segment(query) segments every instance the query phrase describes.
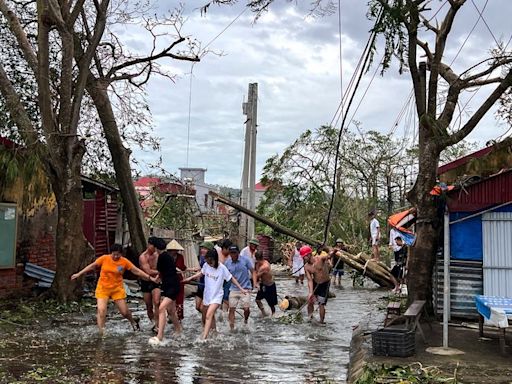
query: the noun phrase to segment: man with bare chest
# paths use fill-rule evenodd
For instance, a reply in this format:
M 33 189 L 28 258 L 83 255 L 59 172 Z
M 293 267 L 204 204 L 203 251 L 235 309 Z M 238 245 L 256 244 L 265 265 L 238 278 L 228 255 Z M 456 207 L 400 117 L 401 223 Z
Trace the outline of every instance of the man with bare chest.
M 299 253 L 304 260 L 306 276 L 308 280 L 308 289 L 309 293 L 308 298 L 308 315 L 312 318 L 315 302 L 319 305 L 320 323 L 325 323 L 325 307 L 328 298 L 330 281 L 330 276 L 329 255 L 324 252 L 318 255 L 313 256 L 311 247 L 307 246 L 302 246 Z
M 161 295 L 160 285 L 149 281 L 140 280 L 139 282 L 146 306 L 148 317 L 152 323 L 155 324 L 155 318 L 158 322 L 158 310 L 160 303 L 160 293 Z M 158 253 L 155 247 L 156 237 L 149 237 L 147 248 L 139 257 L 139 265 L 142 270 L 152 277 L 157 277 L 159 274 L 157 269 Z M 153 328 L 156 332 L 156 330 L 154 324 Z
M 260 252 L 256 252 L 255 257 L 256 259 L 255 270 L 259 287 L 256 298 L 256 302 L 263 316 L 268 316 L 263 306 L 262 299 L 266 300 L 271 310 L 272 316 L 275 314 L 275 307 L 278 303 L 276 285 L 273 279 L 270 263 L 263 258 L 263 254 Z

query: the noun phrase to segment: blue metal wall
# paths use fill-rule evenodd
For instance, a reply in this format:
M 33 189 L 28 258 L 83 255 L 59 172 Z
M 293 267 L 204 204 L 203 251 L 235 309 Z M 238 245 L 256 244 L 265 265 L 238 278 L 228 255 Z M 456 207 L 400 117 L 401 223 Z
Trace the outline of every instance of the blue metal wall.
M 450 244 L 451 258 L 458 260 L 466 260 L 483 261 L 482 224 L 482 216 L 480 215 L 470 219 L 450 225 Z M 456 212 L 454 213 L 450 213 L 450 221 L 454 221 L 466 217 L 475 213 L 476 212 Z M 512 204 L 493 211 L 496 212 L 512 212 Z

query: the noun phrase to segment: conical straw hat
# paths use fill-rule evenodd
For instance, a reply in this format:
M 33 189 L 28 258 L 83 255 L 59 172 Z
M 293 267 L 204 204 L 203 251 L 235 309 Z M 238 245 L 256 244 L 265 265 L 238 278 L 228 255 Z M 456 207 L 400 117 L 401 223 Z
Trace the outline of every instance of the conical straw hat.
M 167 250 L 173 250 L 180 251 L 184 251 L 184 249 L 177 241 L 173 239 L 172 241 L 167 244 L 166 249 Z

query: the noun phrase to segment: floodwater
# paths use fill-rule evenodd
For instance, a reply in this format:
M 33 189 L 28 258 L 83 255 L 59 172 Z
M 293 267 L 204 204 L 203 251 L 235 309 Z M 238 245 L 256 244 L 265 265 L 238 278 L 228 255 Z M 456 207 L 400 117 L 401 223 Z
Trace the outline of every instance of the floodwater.
M 181 383 L 344 383 L 346 379 L 349 349 L 353 326 L 377 316 L 375 305 L 384 292 L 370 289 L 352 289 L 349 280 L 344 280 L 345 289 L 330 288 L 337 298 L 330 298 L 327 305 L 326 326 L 308 322 L 290 324 L 277 319 L 261 318 L 255 303 L 252 304 L 249 324 L 245 326 L 241 317 L 237 315 L 236 331 L 228 331 L 227 316 L 218 325 L 218 335 L 205 342 L 199 340 L 201 325 L 199 316 L 195 311 L 193 297 L 185 300 L 184 333 L 178 336 L 173 335 L 171 324 L 166 327 L 166 341 L 157 347 L 147 344 L 152 335 L 143 304 L 130 300 L 132 311 L 141 318 L 142 332 L 133 333 L 127 321 L 113 311 L 107 320 L 106 337 L 98 338 L 94 317 L 88 314 L 57 323 L 50 329 L 25 328 L 17 330 L 0 341 L 0 383 L 132 383 Z M 307 285 L 298 285 L 291 279 L 277 278 L 278 295 L 307 295 Z M 278 316 L 284 314 L 277 308 Z

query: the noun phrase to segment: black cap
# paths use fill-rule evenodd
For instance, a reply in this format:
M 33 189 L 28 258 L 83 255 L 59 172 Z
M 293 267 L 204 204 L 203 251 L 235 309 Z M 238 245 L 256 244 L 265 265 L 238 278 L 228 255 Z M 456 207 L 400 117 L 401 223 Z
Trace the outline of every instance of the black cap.
M 231 245 L 229 248 L 229 252 L 239 252 L 239 247 L 236 245 Z

